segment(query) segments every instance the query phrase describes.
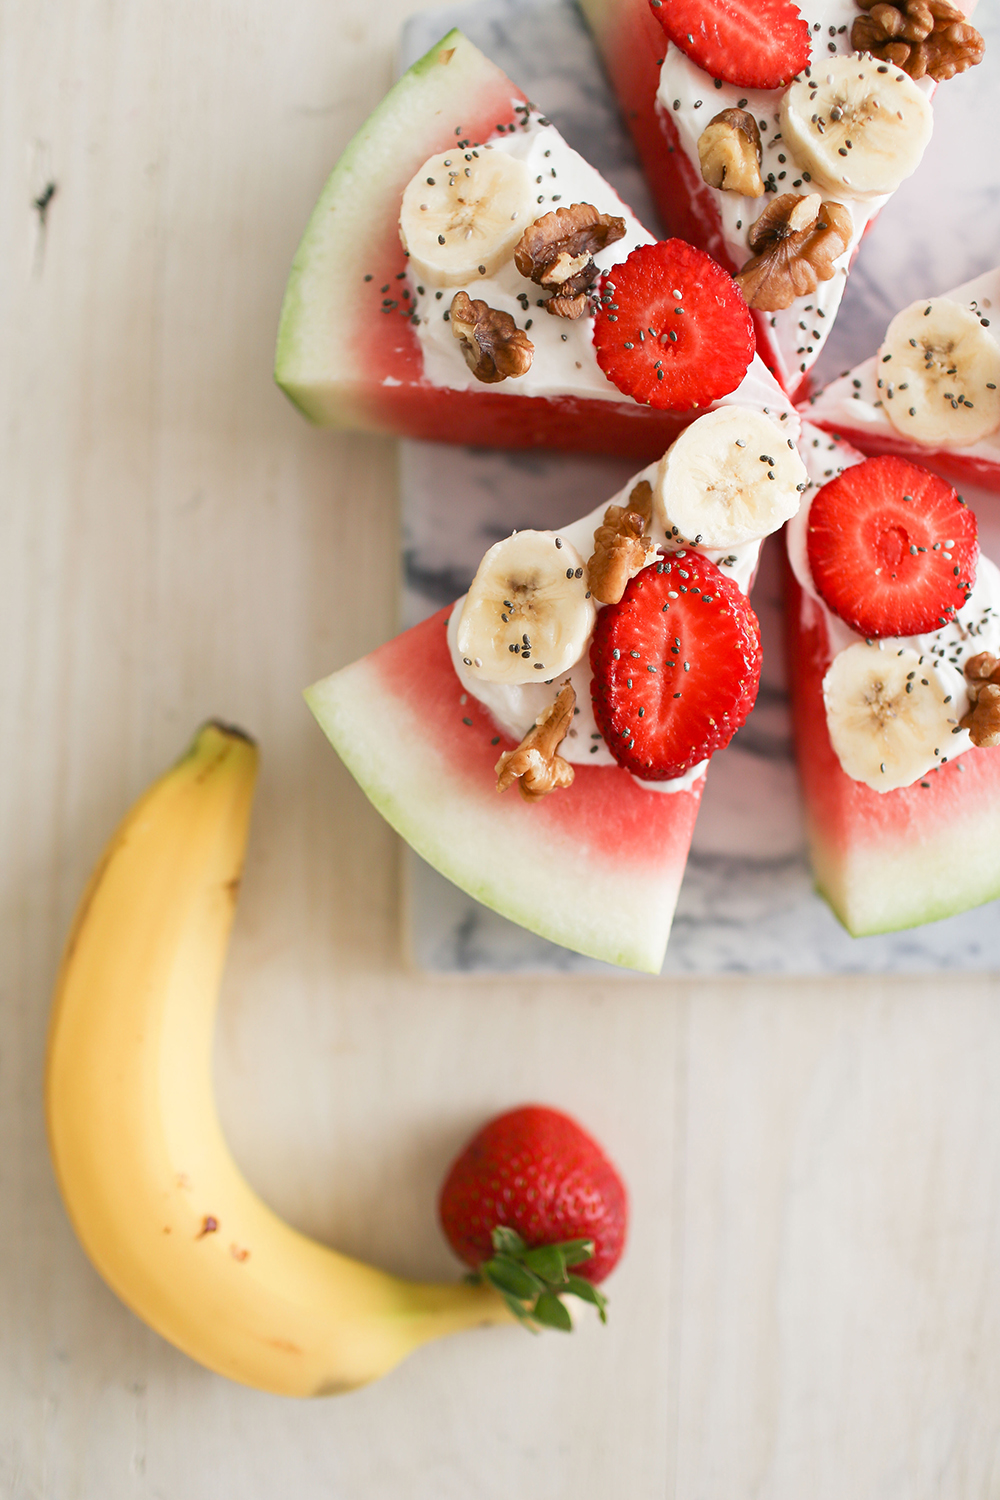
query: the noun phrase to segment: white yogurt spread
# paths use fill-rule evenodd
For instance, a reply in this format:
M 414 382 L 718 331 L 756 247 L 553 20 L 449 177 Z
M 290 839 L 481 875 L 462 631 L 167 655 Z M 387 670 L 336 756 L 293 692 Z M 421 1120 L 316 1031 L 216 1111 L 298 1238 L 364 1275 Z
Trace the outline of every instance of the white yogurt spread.
M 930 661 L 952 695 L 956 724 L 968 711 L 970 704 L 964 674 L 964 661 L 984 650 L 1000 656 L 1000 571 L 990 559 L 980 555 L 971 597 L 949 624 L 938 631 L 906 637 L 885 637 L 879 642 L 883 651 L 911 649 Z M 827 607 L 817 591 L 809 568 L 807 540 L 808 517 L 813 498 L 822 485 L 865 457 L 848 444 L 804 422 L 799 448 L 811 480 L 798 513 L 786 526 L 786 537 L 790 564 L 801 589 L 825 623 L 831 657 L 864 640 Z M 973 747 L 967 730 L 953 735 L 946 759 L 951 760 Z
M 547 298 L 536 284 L 519 273 L 512 257 L 494 275 L 477 277 L 472 283 L 442 287 L 410 277 L 418 323 L 414 324 L 423 353 L 425 378 L 439 386 L 545 397 L 568 395 L 622 402 L 634 399 L 618 390 L 598 366 L 592 340 L 594 320 L 590 315 L 572 321 L 546 313 L 543 306 Z M 655 242 L 601 175 L 567 144 L 555 127 L 533 113 L 514 133 L 500 134 L 476 149 L 501 151 L 524 161 L 538 181 L 537 216 L 584 201 L 602 212 L 625 219 L 626 236 L 592 257 L 602 273 L 623 262 L 632 249 Z M 535 345 L 532 365 L 524 375 L 491 384 L 478 381 L 467 364 L 447 316 L 452 299 L 459 290 L 486 301 L 491 308 L 511 314 Z
M 422 349 L 425 378 L 435 385 L 455 389 L 541 397 L 571 396 L 634 404 L 634 398 L 618 389 L 599 368 L 593 344 L 593 315 L 570 320 L 547 314 L 543 305 L 548 297 L 529 279 L 521 275 L 511 257 L 493 276 L 482 276 L 464 286 L 437 287 L 429 279 L 418 282 L 409 274 L 415 307 L 415 330 Z M 555 127 L 533 113 L 514 133 L 501 134 L 476 149 L 500 150 L 524 161 L 538 178 L 537 213 L 539 217 L 559 207 L 586 201 L 602 212 L 625 219 L 626 236 L 592 257 L 602 274 L 623 262 L 635 247 L 656 243 L 601 175 L 567 144 Z M 447 315 L 454 295 L 461 290 L 488 303 L 491 308 L 509 313 L 534 343 L 534 358 L 526 374 L 494 383 L 478 382 L 466 361 Z M 721 401 L 763 407 L 783 403 L 772 376 L 759 357 L 755 356 L 740 386 Z
M 448 641 L 453 663 L 464 690 L 486 707 L 501 730 L 517 741 L 521 740 L 553 698 L 553 683 L 535 682 L 513 685 L 487 681 L 467 669 L 457 645 L 458 624 L 465 596 L 452 607 L 448 628 Z M 598 728 L 592 707 L 592 675 L 588 647 L 570 671 L 559 674 L 559 684 L 570 680 L 577 696 L 574 722 L 557 753 L 571 763 L 610 766 L 617 764 Z M 559 530 L 558 535 L 574 546 L 585 560 L 592 555 L 595 529 L 601 524 L 608 505 L 625 505 L 635 485 L 644 480 L 655 486 L 658 464 L 654 462 L 631 478 L 625 487 L 579 520 Z M 756 570 L 762 538 L 729 548 L 712 548 L 708 543 L 686 547 L 710 558 L 745 594 L 749 592 Z M 655 781 L 634 777 L 639 785 L 650 791 L 672 793 L 689 789 L 705 775 L 708 760 L 696 764 L 678 778 Z M 797 437 L 797 417 L 786 409 L 779 412 L 768 412 L 780 432 Z M 655 521 L 649 535 L 661 555 L 678 550 Z
M 743 89 L 723 81 L 718 88 L 714 80 L 664 37 L 665 55 L 656 99 L 663 110 L 671 115 L 683 148 L 699 178 L 702 171 L 696 142 L 711 119 L 725 108 L 744 108 L 755 117 L 761 134 L 762 156 L 760 172 L 766 184 L 773 175 L 777 193 L 815 191 L 780 138 L 780 104 L 784 90 Z M 823 193 L 824 198 L 842 202 L 850 211 L 854 228 L 848 248 L 835 262 L 835 275 L 807 296 L 796 299 L 787 310 L 762 314 L 768 321 L 783 383 L 791 390 L 817 359 L 836 317 L 850 265 L 865 230 L 890 195 L 862 201 L 843 194 Z M 851 54 L 850 25 L 861 13 L 853 0 L 799 0 L 798 8 L 813 30 L 811 66 L 817 74 L 829 57 Z M 727 250 L 737 269 L 751 257 L 746 233 L 774 195 L 753 198 L 722 190 L 713 190 Z M 917 85 L 930 95 L 934 85 L 924 79 Z
M 820 422 L 834 429 L 842 427 L 883 439 L 895 438 L 902 444 L 919 450 L 920 445 L 914 439 L 899 432 L 886 415 L 881 392 L 878 388 L 879 362 L 876 355 L 831 383 L 810 402 L 808 409 L 810 420 Z M 947 299 L 976 311 L 988 313 L 989 327 L 983 331 L 996 343 L 1000 343 L 1000 267 L 981 275 L 942 295 Z M 993 463 L 1000 463 L 1000 429 L 972 444 L 954 445 L 953 451 Z M 940 449 L 945 445 L 935 442 L 933 448 Z

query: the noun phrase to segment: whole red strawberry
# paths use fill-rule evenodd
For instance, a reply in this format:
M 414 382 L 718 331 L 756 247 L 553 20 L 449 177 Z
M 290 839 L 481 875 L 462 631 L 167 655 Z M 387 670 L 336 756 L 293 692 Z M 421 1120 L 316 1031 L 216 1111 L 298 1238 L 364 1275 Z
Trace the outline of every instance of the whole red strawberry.
M 594 1303 L 604 1319 L 604 1299 L 594 1286 L 611 1271 L 623 1251 L 627 1222 L 627 1194 L 619 1174 L 598 1145 L 571 1117 L 545 1106 L 527 1104 L 493 1119 L 470 1141 L 449 1170 L 439 1196 L 439 1213 L 444 1233 L 455 1253 L 501 1292 L 519 1317 L 565 1329 L 571 1324 L 559 1297 L 568 1292 Z

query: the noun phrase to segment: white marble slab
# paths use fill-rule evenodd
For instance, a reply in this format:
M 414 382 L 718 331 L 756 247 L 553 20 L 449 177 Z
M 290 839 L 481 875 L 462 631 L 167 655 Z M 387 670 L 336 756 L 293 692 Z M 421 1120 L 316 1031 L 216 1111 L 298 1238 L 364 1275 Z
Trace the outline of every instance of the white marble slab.
M 663 972 L 792 974 L 993 970 L 1000 954 L 1000 903 L 906 933 L 851 939 L 812 889 L 795 778 L 782 664 L 778 542 L 767 544 L 752 600 L 761 618 L 765 655 L 760 697 L 751 719 L 728 749 L 713 759 Z M 917 175 L 902 187 L 864 241 L 833 333 L 815 370 L 819 384 L 871 354 L 893 312 L 920 296 L 945 290 L 1000 261 L 1000 163 L 979 123 L 992 115 L 991 74 L 980 68 L 938 91 L 934 138 Z M 485 548 L 515 527 L 564 524 L 612 493 L 631 473 L 628 462 L 545 454 L 515 454 L 405 442 L 401 456 L 404 581 L 403 622 L 409 625 L 464 592 Z M 593 161 L 652 229 L 656 220 L 629 141 L 579 13 L 569 0 L 486 0 L 417 15 L 404 30 L 402 66 L 408 65 L 457 24 L 551 117 L 572 145 Z M 618 972 L 525 932 L 467 897 L 407 850 L 408 946 L 416 967 L 433 972 Z M 1000 558 L 1000 501 L 966 489 L 965 495 L 978 511 L 985 550 Z M 1000 45 L 1000 18 L 994 6 L 982 6 L 976 18 L 990 45 Z

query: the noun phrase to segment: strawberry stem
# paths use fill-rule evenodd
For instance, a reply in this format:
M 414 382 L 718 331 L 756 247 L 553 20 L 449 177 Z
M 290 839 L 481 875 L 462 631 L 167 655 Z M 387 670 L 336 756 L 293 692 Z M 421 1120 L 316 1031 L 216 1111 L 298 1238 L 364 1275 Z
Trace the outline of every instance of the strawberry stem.
M 607 1299 L 592 1283 L 572 1273 L 570 1268 L 591 1259 L 594 1253 L 594 1240 L 580 1239 L 530 1248 L 516 1231 L 506 1226 L 496 1226 L 490 1234 L 495 1254 L 479 1267 L 478 1277 L 498 1291 L 514 1314 L 533 1332 L 544 1326 L 568 1332 L 572 1330 L 572 1319 L 562 1300 L 564 1295 L 573 1295 L 594 1305 L 602 1322 L 607 1323 Z

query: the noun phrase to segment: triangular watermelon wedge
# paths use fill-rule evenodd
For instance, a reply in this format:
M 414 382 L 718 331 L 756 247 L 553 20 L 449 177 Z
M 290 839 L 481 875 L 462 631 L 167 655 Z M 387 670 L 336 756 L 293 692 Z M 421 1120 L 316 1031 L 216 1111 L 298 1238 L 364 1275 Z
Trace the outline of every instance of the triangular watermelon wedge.
M 575 353 L 556 369 L 537 352 L 529 375 L 488 385 L 472 379 L 452 338 L 445 340 L 456 372 L 443 384 L 438 364 L 430 371 L 414 320 L 419 292 L 410 282 L 398 224 L 402 193 L 423 163 L 436 154 L 545 129 L 548 159 L 540 163 L 538 215 L 573 201 L 592 201 L 600 211 L 626 219 L 627 237 L 593 256 L 601 272 L 619 263 L 633 245 L 653 241 L 612 189 L 537 113 L 507 76 L 457 30 L 449 33 L 402 77 L 350 143 L 327 182 L 296 255 L 284 298 L 276 356 L 276 381 L 305 415 L 318 424 L 500 449 L 541 447 L 613 454 L 646 462 L 660 455 L 698 412 L 656 410 L 623 394 L 599 371 L 591 340 L 592 316 L 568 323 L 539 313 L 537 288 L 527 278 L 517 284 L 523 301 L 512 308 L 521 325 L 530 317 L 544 338 Z M 755 357 L 743 385 L 756 405 L 782 400 L 765 366 Z M 427 317 L 450 304 L 425 292 Z
M 961 484 L 974 484 L 1000 494 L 1000 428 L 970 445 L 932 446 L 916 442 L 900 433 L 889 418 L 885 387 L 878 384 L 885 373 L 876 354 L 820 390 L 802 410 L 812 425 L 839 434 L 866 455 L 893 454 L 938 472 Z M 940 295 L 968 309 L 974 305 L 985 320 L 984 335 L 1000 346 L 1000 268 L 993 269 Z
M 881 793 L 846 775 L 830 742 L 821 684 L 834 656 L 827 611 L 797 580 L 805 565 L 794 541 L 800 518 L 787 529 L 795 564 L 786 569 L 785 616 L 788 674 L 797 762 L 805 810 L 810 857 L 817 887 L 848 931 L 856 937 L 913 927 L 962 912 L 1000 896 L 1000 749 L 972 748 L 931 771 L 909 786 Z M 804 423 L 799 445 L 816 486 L 865 456 L 846 443 Z M 802 513 L 805 517 L 811 493 L 807 491 Z
M 750 258 L 746 232 L 773 195 L 814 192 L 809 174 L 802 171 L 781 135 L 779 112 L 784 87 L 759 88 L 713 76 L 671 42 L 655 15 L 668 16 L 673 0 L 580 0 L 581 8 L 597 44 L 667 232 L 690 240 L 735 274 Z M 808 375 L 828 337 L 838 311 L 848 271 L 864 234 L 888 198 L 852 199 L 847 189 L 835 196 L 849 206 L 854 228 L 847 249 L 837 258 L 835 275 L 784 309 L 766 312 L 754 309 L 758 353 L 795 400 L 808 393 Z M 765 198 L 753 198 L 711 187 L 703 177 L 697 143 L 707 123 L 720 112 L 739 108 L 749 111 L 757 122 L 764 152 L 759 170 L 768 187 Z M 851 53 L 851 13 L 842 7 L 834 14 L 826 0 L 796 0 L 796 4 L 733 5 L 730 0 L 705 0 L 701 6 L 682 5 L 683 14 L 699 11 L 707 31 L 729 11 L 746 17 L 759 10 L 760 48 L 764 45 L 770 14 L 798 11 L 810 30 L 813 77 L 821 77 L 823 65 L 833 56 Z M 740 78 L 740 57 L 735 57 L 726 77 Z M 929 80 L 919 86 L 929 94 L 933 87 Z
M 307 690 L 306 699 L 328 738 L 375 807 L 424 859 L 480 902 L 532 931 L 583 954 L 643 972 L 660 972 L 704 782 L 671 794 L 645 791 L 620 767 L 578 765 L 573 785 L 530 806 L 515 794 L 497 794 L 494 768 L 501 751 L 514 747 L 476 700 L 465 693 L 453 667 L 445 636 L 449 610 L 443 610 Z

